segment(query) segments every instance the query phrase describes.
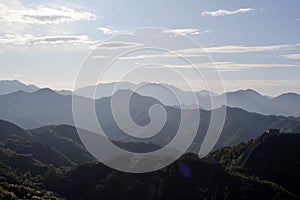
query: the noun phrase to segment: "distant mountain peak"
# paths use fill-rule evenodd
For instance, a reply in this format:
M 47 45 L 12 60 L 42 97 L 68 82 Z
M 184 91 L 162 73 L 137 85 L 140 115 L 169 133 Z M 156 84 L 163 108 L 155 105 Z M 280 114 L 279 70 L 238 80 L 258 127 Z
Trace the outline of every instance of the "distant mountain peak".
M 207 90 L 201 90 L 197 92 L 195 93 L 197 93 L 204 96 L 218 96 L 218 94 L 214 92 Z
M 257 95 L 262 96 L 261 94 L 256 91 L 252 89 L 246 89 L 244 90 L 240 90 L 233 92 L 236 93 L 240 93 L 253 94 Z
M 33 93 L 40 94 L 59 94 L 53 90 L 49 88 L 43 88 Z
M 300 96 L 300 95 L 296 93 L 290 92 L 291 93 L 286 93 L 282 94 L 275 98 L 288 97 L 296 97 Z
M 38 90 L 39 88 L 33 85 L 27 85 L 17 80 L 0 80 L 0 95 L 8 94 L 16 92 L 21 90 L 27 92 L 34 92 Z
M 246 89 L 245 91 L 247 92 L 258 93 L 258 92 L 252 89 Z
M 119 89 L 121 90 L 117 90 L 113 95 L 114 96 L 128 94 L 133 94 L 134 92 L 132 90 L 128 89 Z
M 15 83 L 24 84 L 20 82 L 21 81 L 15 80 L 0 80 L 1 83 Z

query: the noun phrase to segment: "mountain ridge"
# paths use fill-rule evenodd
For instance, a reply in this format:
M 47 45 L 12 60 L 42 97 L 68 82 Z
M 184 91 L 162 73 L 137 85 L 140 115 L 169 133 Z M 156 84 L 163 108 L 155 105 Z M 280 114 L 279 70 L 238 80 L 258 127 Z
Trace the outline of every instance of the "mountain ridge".
M 93 99 L 99 99 L 103 97 L 108 97 L 113 95 L 113 93 L 120 89 L 129 89 L 144 96 L 154 97 L 163 103 L 164 105 L 177 107 L 182 106 L 183 108 L 192 109 L 199 108 L 209 110 L 215 109 L 225 104 L 224 100 L 226 97 L 226 106 L 241 108 L 248 111 L 266 115 L 275 115 L 292 116 L 296 117 L 300 116 L 300 95 L 292 92 L 283 94 L 273 97 L 265 96 L 252 89 L 246 89 L 227 92 L 219 95 L 209 91 L 194 91 L 194 92 L 182 90 L 172 85 L 161 83 L 151 83 L 143 82 L 139 84 L 135 84 L 130 82 L 112 82 L 110 83 L 102 83 L 97 86 L 90 86 L 79 88 L 72 93 L 71 91 L 63 90 L 58 91 L 54 90 L 57 93 L 68 96 L 73 94 Z M 14 89 L 9 92 L 1 92 L 1 81 L 0 84 L 0 96 L 4 94 L 9 94 L 21 90 L 28 92 L 36 92 L 41 89 L 35 86 L 34 89 L 21 89 L 28 86 L 16 80 L 9 82 L 13 82 L 23 85 L 17 89 Z M 175 91 L 179 98 L 179 99 L 170 92 Z M 212 98 L 216 105 L 212 106 Z M 116 91 L 113 89 L 117 86 Z M 3 83 L 8 81 L 2 81 Z M 138 87 L 139 89 L 135 91 Z
M 241 145 L 247 150 L 247 144 L 241 144 L 231 147 L 224 147 L 214 152 L 209 156 L 200 160 L 197 155 L 190 153 L 185 154 L 169 166 L 154 172 L 142 174 L 130 174 L 117 171 L 91 159 L 85 160 L 86 151 L 70 149 L 68 143 L 77 148 L 79 139 L 75 128 L 67 125 L 47 126 L 32 130 L 24 130 L 9 122 L 0 120 L 0 135 L 7 137 L 0 142 L 0 181 L 0 199 L 2 189 L 8 187 L 2 184 L 15 184 L 15 187 L 30 187 L 36 190 L 41 189 L 54 192 L 62 198 L 73 199 L 87 199 L 112 198 L 123 199 L 130 198 L 134 199 L 143 198 L 172 198 L 179 199 L 194 198 L 225 199 L 238 199 L 242 198 L 251 199 L 259 199 L 263 197 L 267 199 L 299 199 L 295 190 L 292 186 L 283 184 L 282 179 L 271 181 L 265 174 L 261 174 L 267 179 L 260 178 L 245 171 L 249 169 L 260 169 L 259 165 L 244 165 L 248 168 L 237 169 L 224 167 L 217 158 L 224 149 L 229 148 L 234 151 L 224 152 L 220 155 L 228 157 L 227 153 L 238 152 Z M 300 134 L 296 134 L 297 140 L 288 136 L 286 141 L 277 140 L 281 146 L 287 142 L 294 141 L 293 148 L 300 144 Z M 296 163 L 290 159 L 291 151 L 284 151 L 285 155 L 279 157 L 283 159 L 288 158 L 287 162 Z M 22 132 L 28 132 L 32 137 L 28 139 L 24 138 Z M 50 192 L 45 191 L 39 194 L 46 194 L 55 200 Z M 245 151 L 236 154 L 232 161 Z M 249 141 L 250 146 L 258 140 Z M 74 156 L 78 156 L 78 161 L 74 160 Z M 255 156 L 253 160 L 260 160 Z M 255 170 L 250 172 L 256 174 Z M 31 145 L 36 145 L 32 149 Z M 296 158 L 300 158 L 299 153 Z
M 300 95 L 296 93 L 288 93 L 279 95 L 274 97 L 264 96 L 258 92 L 252 89 L 248 89 L 225 92 L 224 94 L 219 94 L 219 95 L 209 91 L 194 91 L 194 92 L 182 90 L 172 85 L 160 83 L 145 83 L 135 84 L 124 82 L 126 83 L 116 83 L 100 84 L 96 86 L 92 86 L 84 87 L 74 91 L 74 93 L 80 96 L 84 96 L 90 98 L 98 99 L 105 96 L 111 96 L 113 92 L 112 88 L 118 85 L 122 89 L 130 89 L 144 96 L 150 96 L 156 98 L 165 105 L 170 106 L 179 106 L 195 108 L 196 107 L 208 110 L 215 109 L 224 105 L 223 99 L 226 98 L 227 104 L 225 106 L 241 108 L 250 112 L 256 112 L 261 114 L 270 115 L 299 116 L 300 116 Z M 180 102 L 169 92 L 174 90 L 178 96 L 182 101 Z M 107 91 L 103 92 L 107 95 L 103 95 L 102 87 L 107 88 L 109 84 L 111 90 L 109 94 Z M 212 97 L 216 105 L 212 106 L 211 99 Z M 193 99 L 195 94 L 197 98 L 197 102 Z M 284 104 L 284 101 L 292 102 L 289 104 Z M 141 87 L 139 90 L 135 91 L 135 89 Z M 166 88 L 166 90 L 161 88 Z
M 72 107 L 72 95 L 61 95 L 49 89 L 45 89 L 34 93 L 28 93 L 24 92 L 5 95 L 0 96 L 0 118 L 10 121 L 24 128 L 31 129 L 47 125 L 60 124 L 74 125 Z M 269 128 L 280 128 L 284 131 L 295 131 L 300 129 L 300 118 L 271 115 L 267 116 L 260 114 L 249 112 L 239 108 L 232 108 L 228 107 L 224 129 L 217 145 L 219 146 L 228 145 L 232 146 L 241 142 L 245 142 L 257 136 L 255 133 L 261 132 Z M 177 130 L 180 118 L 180 109 L 164 105 L 156 99 L 151 97 L 146 97 L 128 90 L 122 90 L 115 94 L 129 93 L 133 94 L 130 103 L 130 113 L 135 123 L 143 126 L 150 122 L 148 110 L 153 104 L 161 104 L 168 113 L 167 122 L 161 131 L 159 136 L 154 137 L 148 141 L 159 145 L 163 145 L 172 139 Z M 104 131 L 109 133 L 110 137 L 115 140 L 124 137 L 124 133 L 118 129 L 113 117 L 111 107 L 111 97 L 107 97 L 94 101 L 85 97 L 75 96 L 73 97 L 80 101 L 95 104 L 96 108 L 96 113 L 99 121 Z M 201 118 L 197 141 L 202 141 L 203 134 L 207 131 L 207 127 L 210 120 L 211 111 L 201 110 L 200 108 Z M 117 97 L 117 105 L 123 106 L 122 97 Z M 126 137 L 131 140 L 139 141 L 130 137 Z M 91 131 L 98 130 L 91 127 Z M 251 126 L 252 122 L 257 126 Z M 165 139 L 159 138 L 164 135 Z M 187 109 L 186 112 L 192 112 Z M 88 118 L 83 119 L 88 121 Z

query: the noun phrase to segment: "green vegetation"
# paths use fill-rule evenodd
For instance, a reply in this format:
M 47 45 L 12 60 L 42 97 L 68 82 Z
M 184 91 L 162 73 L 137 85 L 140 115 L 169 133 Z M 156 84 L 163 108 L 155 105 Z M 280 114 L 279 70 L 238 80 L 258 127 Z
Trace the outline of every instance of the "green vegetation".
M 58 126 L 48 126 L 37 129 L 26 131 L 8 122 L 0 121 L 0 199 L 57 199 L 52 193 L 43 190 L 52 191 L 63 198 L 72 199 L 155 199 L 159 198 L 188 199 L 201 199 L 205 198 L 212 199 L 298 199 L 297 181 L 300 177 L 299 171 L 300 150 L 299 152 L 300 135 L 294 134 L 283 134 L 265 135 L 241 144 L 220 148 L 212 152 L 204 159 L 200 159 L 194 154 L 186 154 L 174 163 L 164 169 L 154 172 L 143 174 L 131 174 L 118 172 L 100 163 L 96 163 L 82 145 L 74 127 L 62 125 Z M 117 145 L 130 149 L 136 148 L 134 143 L 115 142 Z M 151 148 L 151 143 L 146 144 L 140 143 L 136 147 L 140 152 Z M 182 174 L 180 170 L 183 164 L 189 168 L 191 174 L 187 177 Z M 250 149 L 254 150 L 246 158 L 245 154 Z M 241 165 L 241 159 L 245 159 L 245 164 Z
M 34 189 L 27 187 L 9 184 L 7 183 L 0 183 L 0 199 L 11 200 L 25 199 L 40 200 L 56 200 L 59 198 L 55 197 L 52 193 L 46 191 Z

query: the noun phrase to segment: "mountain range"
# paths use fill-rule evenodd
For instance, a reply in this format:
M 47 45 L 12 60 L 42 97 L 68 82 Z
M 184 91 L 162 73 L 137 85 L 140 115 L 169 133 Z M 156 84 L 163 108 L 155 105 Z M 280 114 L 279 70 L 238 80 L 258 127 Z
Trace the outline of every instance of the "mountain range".
M 152 83 L 142 83 L 137 85 L 124 82 L 126 83 L 108 83 L 100 84 L 97 86 L 90 86 L 77 89 L 74 93 L 77 95 L 97 99 L 108 96 L 112 96 L 113 92 L 122 89 L 129 89 L 143 96 L 147 96 L 155 98 L 167 106 L 181 106 L 184 108 L 188 108 L 192 109 L 197 108 L 201 108 L 206 110 L 210 110 L 218 108 L 224 105 L 231 107 L 235 107 L 243 109 L 250 112 L 255 112 L 260 114 L 269 115 L 300 116 L 300 95 L 295 93 L 288 93 L 280 95 L 276 97 L 264 96 L 255 91 L 250 89 L 224 93 L 220 95 L 206 90 L 191 92 L 182 90 L 171 85 Z M 223 100 L 226 99 L 226 102 Z
M 300 195 L 297 182 L 300 178 L 299 162 L 300 158 L 300 136 L 299 95 L 290 93 L 274 97 L 263 96 L 252 90 L 243 90 L 226 93 L 227 102 L 226 107 L 220 103 L 215 107 L 209 110 L 210 100 L 208 91 L 195 92 L 200 104 L 194 105 L 189 104 L 191 93 L 169 85 L 153 84 L 135 91 L 136 85 L 129 83 L 120 83 L 121 87 L 114 91 L 115 83 L 105 84 L 97 88 L 96 99 L 89 95 L 96 87 L 84 88 L 76 91 L 74 97 L 70 91 L 55 91 L 48 88 L 41 89 L 32 85 L 26 85 L 16 81 L 0 81 L 0 199 L 149 199 L 285 199 L 300 199 Z M 96 136 L 97 141 L 103 137 L 93 132 L 94 126 L 89 131 L 74 127 L 72 107 L 72 99 L 85 105 L 92 103 L 95 107 L 97 119 L 108 138 L 116 145 L 125 150 L 137 153 L 141 153 L 154 151 L 169 143 L 174 138 L 180 123 L 181 113 L 185 113 L 188 123 L 193 123 L 192 114 L 197 108 L 200 112 L 200 120 L 196 137 L 190 147 L 177 161 L 158 171 L 142 174 L 131 174 L 114 170 L 95 160 L 82 143 L 77 130 L 84 134 Z M 161 113 L 149 114 L 149 109 L 154 105 L 159 105 L 165 109 L 166 121 L 161 130 L 154 136 L 144 139 L 126 135 L 119 127 L 113 115 L 112 101 L 116 101 L 116 109 L 123 115 L 124 99 L 130 95 L 129 112 L 132 121 L 141 126 L 146 126 Z M 224 128 L 212 152 L 202 159 L 197 156 L 213 113 L 226 108 L 226 116 Z M 161 85 L 176 91 L 186 104 L 182 108 L 170 94 L 161 89 Z M 110 162 L 119 162 L 125 155 L 117 155 L 110 158 Z M 220 102 L 224 95 L 211 94 L 215 101 Z M 123 117 L 119 122 L 129 124 L 128 117 Z M 89 118 L 82 113 L 84 122 L 89 123 Z M 133 168 L 138 163 L 131 163 L 128 167 Z M 156 162 L 163 158 L 153 157 Z M 156 125 L 150 131 L 157 130 Z
M 57 124 L 63 124 L 74 125 L 72 110 L 72 96 L 59 94 L 49 89 L 41 89 L 36 92 L 30 93 L 20 91 L 10 94 L 0 96 L 0 118 L 14 123 L 24 128 L 28 129 L 37 128 L 41 126 Z M 245 142 L 258 136 L 256 133 L 260 133 L 269 128 L 278 128 L 284 131 L 295 132 L 300 131 L 300 118 L 292 117 L 274 116 L 267 116 L 255 113 L 251 113 L 238 108 L 228 108 L 226 116 L 225 125 L 216 147 L 227 145 L 235 145 L 241 142 Z M 146 142 L 153 143 L 159 145 L 165 145 L 174 137 L 178 129 L 181 111 L 175 107 L 164 106 L 161 102 L 151 97 L 142 96 L 129 90 L 120 90 L 115 93 L 119 102 L 118 105 L 123 106 L 122 100 L 124 96 L 132 95 L 130 103 L 130 113 L 134 122 L 142 126 L 147 125 L 150 121 L 148 110 L 152 105 L 159 104 L 165 108 L 167 115 L 167 121 L 159 133 L 153 137 L 149 138 Z M 137 142 L 143 141 L 136 138 L 125 135 L 123 131 L 119 129 L 112 114 L 111 105 L 111 97 L 107 97 L 99 99 L 94 102 L 91 99 L 79 96 L 75 96 L 76 100 L 86 103 L 95 103 L 95 106 L 99 122 L 108 137 L 116 141 Z M 205 133 L 206 133 L 211 116 L 211 111 L 200 110 L 201 118 L 197 135 L 194 142 L 194 151 L 198 150 Z M 128 118 L 124 118 L 122 123 L 127 123 Z M 82 118 L 88 123 L 90 118 Z M 91 127 L 90 131 L 97 130 Z M 187 109 L 186 113 L 192 112 Z M 189 122 L 193 122 L 192 118 Z
M 37 86 L 33 85 L 27 85 L 16 80 L 1 80 L 0 83 L 0 95 L 7 94 L 19 91 L 21 90 L 25 92 L 34 92 L 40 89 Z
M 22 91 L 30 93 L 35 92 L 41 89 L 41 88 L 32 84 L 27 85 L 17 80 L 0 80 L 0 95 L 3 95 L 12 93 L 20 91 Z M 64 95 L 72 95 L 72 92 L 68 90 L 54 90 L 58 93 Z
M 153 97 L 158 100 L 163 104 L 167 106 L 177 107 L 181 106 L 182 108 L 193 109 L 201 108 L 207 110 L 215 109 L 225 105 L 229 107 L 233 107 L 240 108 L 249 112 L 254 112 L 265 115 L 273 115 L 292 116 L 296 117 L 300 116 L 300 95 L 295 93 L 287 93 L 274 97 L 264 96 L 255 91 L 250 89 L 246 90 L 240 90 L 232 92 L 227 92 L 223 94 L 217 94 L 206 90 L 191 92 L 182 90 L 174 86 L 161 83 L 162 84 L 152 83 L 141 83 L 137 85 L 129 82 L 125 82 L 117 83 L 113 82 L 111 83 L 103 83 L 96 86 L 89 86 L 78 89 L 74 91 L 74 95 L 95 99 L 99 99 L 105 97 L 109 97 L 119 90 L 131 90 L 143 96 Z M 9 94 L 20 91 L 23 91 L 29 93 L 36 92 L 41 89 L 37 86 L 24 84 L 16 80 L 11 81 L 0 81 L 0 95 Z M 64 95 L 72 95 L 73 92 L 66 90 L 60 90 L 54 92 Z M 179 97 L 174 96 L 171 91 L 172 91 Z M 226 102 L 222 101 L 226 98 Z M 195 94 L 196 99 L 193 98 Z M 212 107 L 212 100 L 214 104 Z

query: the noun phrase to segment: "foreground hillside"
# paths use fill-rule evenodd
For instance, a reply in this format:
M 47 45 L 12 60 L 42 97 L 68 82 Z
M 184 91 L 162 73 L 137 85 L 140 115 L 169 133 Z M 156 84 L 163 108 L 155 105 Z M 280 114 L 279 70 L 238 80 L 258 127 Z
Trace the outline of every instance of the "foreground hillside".
M 225 147 L 213 152 L 205 159 L 199 159 L 195 154 L 186 154 L 169 166 L 159 171 L 143 174 L 129 174 L 116 171 L 96 162 L 82 146 L 74 127 L 68 126 L 50 126 L 28 131 L 22 129 L 9 122 L 0 120 L 0 171 L 1 183 L 0 192 L 2 196 L 9 193 L 14 199 L 22 198 L 29 199 L 33 196 L 38 196 L 43 199 L 55 199 L 51 193 L 43 192 L 34 192 L 42 189 L 54 192 L 57 196 L 69 199 L 175 199 L 262 199 L 297 199 L 299 194 L 294 184 L 299 178 L 299 168 L 297 160 L 299 160 L 300 135 L 294 134 L 279 134 L 257 139 L 232 147 Z M 241 160 L 247 151 L 255 145 L 255 149 L 247 157 L 245 164 L 241 166 Z M 30 191 L 30 197 L 23 197 L 19 196 L 18 190 L 25 191 Z M 263 160 L 267 160 L 267 166 L 276 166 L 270 171 L 264 164 Z M 133 145 L 124 143 L 124 147 Z
M 288 189 L 288 190 L 300 195 L 299 187 L 300 173 L 300 145 L 300 138 L 298 134 L 280 134 L 276 135 L 272 135 L 261 144 L 257 146 L 245 161 L 244 163 L 240 163 L 248 172 L 252 174 L 277 183 Z
M 263 197 L 266 199 L 296 199 L 296 196 L 290 193 L 281 187 L 273 183 L 258 179 L 254 179 L 246 178 L 229 173 L 216 162 L 198 159 L 195 155 L 185 155 L 177 161 L 164 169 L 155 172 L 143 174 L 130 174 L 118 172 L 110 169 L 100 164 L 89 164 L 80 166 L 68 172 L 62 176 L 62 174 L 52 174 L 52 179 L 47 181 L 48 188 L 65 195 L 70 199 L 106 199 L 110 198 L 117 199 L 204 199 L 238 199 L 242 198 L 247 199 L 257 199 Z
M 56 197 L 50 192 L 45 191 L 37 189 L 33 189 L 28 187 L 10 184 L 1 182 L 0 185 L 0 199 L 3 200 L 13 200 L 24 199 L 47 200 L 55 200 L 60 199 Z
M 208 157 L 214 159 L 220 163 L 230 171 L 238 171 L 241 173 L 263 178 L 264 179 L 275 183 L 298 195 L 300 195 L 298 184 L 300 177 L 300 136 L 299 134 L 285 133 L 271 133 L 265 132 L 263 135 L 254 140 L 252 140 L 247 143 L 243 143 L 234 147 L 227 147 L 221 148 L 209 154 Z

